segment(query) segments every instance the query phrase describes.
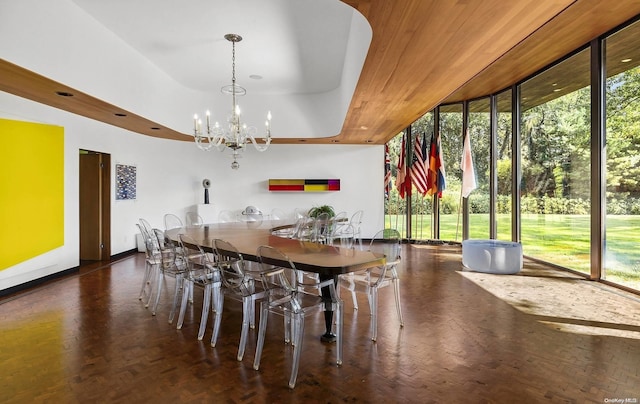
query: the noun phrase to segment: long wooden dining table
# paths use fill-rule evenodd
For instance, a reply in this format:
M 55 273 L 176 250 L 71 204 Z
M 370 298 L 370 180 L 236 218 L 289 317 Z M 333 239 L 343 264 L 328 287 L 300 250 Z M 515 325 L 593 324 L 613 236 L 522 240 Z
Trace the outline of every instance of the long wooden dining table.
M 214 239 L 222 239 L 235 246 L 245 260 L 258 261 L 257 250 L 259 246 L 266 245 L 277 248 L 289 257 L 298 270 L 318 273 L 321 281 L 332 279 L 337 287 L 338 275 L 384 265 L 387 257 L 380 253 L 342 248 L 331 245 L 299 240 L 280 236 L 276 233 L 293 225 L 282 221 L 215 223 L 167 230 L 166 235 L 171 240 L 178 241 L 179 234 L 187 234 L 206 251 L 213 252 L 212 243 Z M 333 312 L 328 308 L 325 312 L 325 320 L 326 332 L 322 337 L 323 341 L 331 341 L 336 338 L 332 333 Z M 326 297 L 329 293 L 328 288 L 324 288 L 321 293 Z M 281 265 L 288 265 L 285 261 Z

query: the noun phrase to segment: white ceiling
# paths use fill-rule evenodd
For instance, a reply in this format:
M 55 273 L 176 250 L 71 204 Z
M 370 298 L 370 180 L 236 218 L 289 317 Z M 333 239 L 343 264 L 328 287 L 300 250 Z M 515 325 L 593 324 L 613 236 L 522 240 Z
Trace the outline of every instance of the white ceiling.
M 180 84 L 188 88 L 201 91 L 216 91 L 231 82 L 231 43 L 223 38 L 226 33 L 240 34 L 244 39 L 236 45 L 236 82 L 247 89 L 247 94 L 296 94 L 323 93 L 338 88 L 341 83 L 354 9 L 338 0 L 147 0 L 72 0 L 82 9 Z

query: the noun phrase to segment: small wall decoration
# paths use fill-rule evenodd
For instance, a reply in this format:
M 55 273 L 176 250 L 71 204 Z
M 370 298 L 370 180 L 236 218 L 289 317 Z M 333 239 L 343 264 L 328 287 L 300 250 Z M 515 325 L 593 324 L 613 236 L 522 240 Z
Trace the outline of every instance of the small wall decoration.
M 303 192 L 317 192 L 336 191 L 340 191 L 340 179 L 269 179 L 269 191 L 283 191 L 294 192 L 298 191 Z
M 204 204 L 209 204 L 209 189 L 211 185 L 211 183 L 210 179 L 204 179 L 202 183 L 204 190 Z
M 116 200 L 136 200 L 136 166 L 128 165 L 116 164 L 115 168 L 116 184 Z

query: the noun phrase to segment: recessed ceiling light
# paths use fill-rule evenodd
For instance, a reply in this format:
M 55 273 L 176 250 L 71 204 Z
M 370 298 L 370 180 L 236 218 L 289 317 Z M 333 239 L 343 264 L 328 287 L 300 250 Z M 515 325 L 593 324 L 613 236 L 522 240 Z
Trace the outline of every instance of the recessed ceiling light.
M 555 89 L 552 91 L 556 92 L 560 92 L 562 90 L 560 89 Z
M 56 91 L 56 94 L 60 96 L 67 97 L 72 97 L 73 95 L 73 94 L 68 92 L 62 91 Z
M 557 83 L 552 83 L 552 86 L 557 86 Z
M 263 76 L 255 74 L 253 74 L 248 77 L 255 80 L 260 80 L 264 77 Z
M 363 130 L 367 130 L 368 128 L 368 126 L 363 125 L 359 127 L 361 128 L 359 129 Z
M 621 62 L 623 63 L 627 63 L 633 60 L 630 58 L 624 58 L 626 59 L 622 59 Z

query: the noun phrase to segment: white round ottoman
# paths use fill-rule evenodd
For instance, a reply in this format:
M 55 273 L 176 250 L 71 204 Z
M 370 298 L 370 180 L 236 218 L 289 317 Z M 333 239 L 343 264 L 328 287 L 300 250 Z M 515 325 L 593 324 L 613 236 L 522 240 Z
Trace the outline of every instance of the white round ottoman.
M 485 239 L 470 239 L 462 241 L 462 262 L 465 267 L 472 271 L 500 274 L 513 274 L 517 273 L 522 269 L 523 263 L 522 243 L 508 241 L 504 241 Z

